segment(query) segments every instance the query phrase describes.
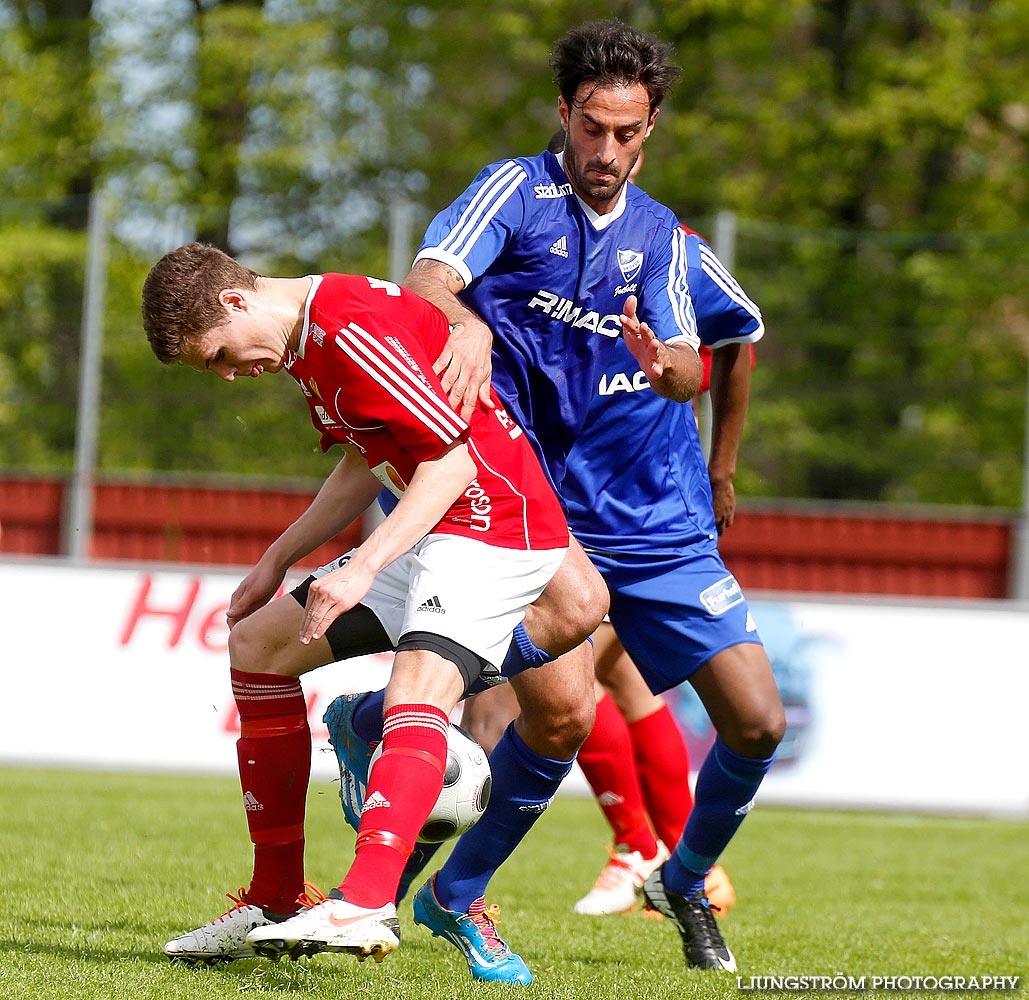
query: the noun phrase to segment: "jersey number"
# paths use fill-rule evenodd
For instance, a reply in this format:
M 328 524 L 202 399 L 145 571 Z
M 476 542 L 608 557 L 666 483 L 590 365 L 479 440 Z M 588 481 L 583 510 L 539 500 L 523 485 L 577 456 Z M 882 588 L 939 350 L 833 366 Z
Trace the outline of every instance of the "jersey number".
M 391 281 L 369 277 L 368 280 L 371 287 L 385 290 L 387 295 L 392 296 L 400 296 L 401 293 L 400 288 L 397 284 Z

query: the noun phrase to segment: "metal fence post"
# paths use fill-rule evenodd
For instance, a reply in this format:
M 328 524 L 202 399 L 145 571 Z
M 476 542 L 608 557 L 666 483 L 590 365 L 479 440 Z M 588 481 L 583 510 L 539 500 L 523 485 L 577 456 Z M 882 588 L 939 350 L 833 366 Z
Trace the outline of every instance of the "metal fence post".
M 81 328 L 75 458 L 69 501 L 63 527 L 63 552 L 73 560 L 80 561 L 89 557 L 93 528 L 93 496 L 97 450 L 104 314 L 106 293 L 109 221 L 107 217 L 106 195 L 101 185 L 92 191 L 89 206 L 83 313 Z

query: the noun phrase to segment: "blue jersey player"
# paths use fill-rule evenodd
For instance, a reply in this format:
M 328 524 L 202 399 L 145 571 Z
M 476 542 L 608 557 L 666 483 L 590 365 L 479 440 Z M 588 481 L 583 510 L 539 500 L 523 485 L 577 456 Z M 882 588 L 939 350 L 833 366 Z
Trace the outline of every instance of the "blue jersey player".
M 697 799 L 684 833 L 663 872 L 651 873 L 663 858 L 650 836 L 650 853 L 625 850 L 625 857 L 615 856 L 594 890 L 576 905 L 579 912 L 600 913 L 632 901 L 632 882 L 652 877 L 643 890 L 661 910 L 679 909 L 679 926 L 712 924 L 698 876 L 710 870 L 744 814 L 734 811 L 749 803 L 782 735 L 782 709 L 770 668 L 741 589 L 718 556 L 717 531 L 732 516 L 731 478 L 743 415 L 725 398 L 726 379 L 750 374 L 748 345 L 763 334 L 760 314 L 700 237 L 690 234 L 691 286 L 702 342 L 713 349 L 715 398 L 711 475 L 704 457 L 692 412 L 648 392 L 626 351 L 612 359 L 599 382 L 584 432 L 570 454 L 563 489 L 570 525 L 606 581 L 611 595 L 610 622 L 632 662 L 616 657 L 617 646 L 598 651 L 598 675 L 627 719 L 658 718 L 661 702 L 650 695 L 690 679 L 716 722 L 719 737 L 698 778 Z M 683 936 L 691 963 L 719 968 L 733 965 L 727 948 L 705 958 L 702 932 Z M 718 522 L 711 487 L 712 479 L 719 485 Z M 642 430 L 627 439 L 623 431 L 628 422 Z M 676 899 L 662 887 L 674 878 Z M 604 751 L 593 735 L 589 752 Z M 735 801 L 730 821 L 723 813 Z M 692 873 L 683 885 L 684 867 Z
M 622 661 L 614 678 L 598 649 L 598 678 L 623 688 L 621 697 L 645 706 L 646 691 L 661 692 L 688 679 L 697 688 L 720 734 L 698 778 L 697 801 L 679 845 L 663 871 L 653 874 L 646 892 L 657 908 L 676 917 L 691 965 L 731 969 L 734 959 L 719 941 L 703 890 L 703 879 L 741 821 L 771 760 L 784 726 L 781 704 L 768 661 L 738 582 L 727 570 L 716 548 L 719 529 L 732 516 L 731 501 L 721 497 L 716 510 L 711 485 L 713 475 L 722 491 L 730 490 L 744 407 L 726 397 L 733 371 L 749 373 L 749 344 L 763 336 L 761 313 L 699 235 L 687 233 L 686 248 L 691 270 L 690 287 L 702 343 L 713 350 L 715 413 L 711 474 L 703 452 L 692 410 L 653 393 L 629 352 L 620 343 L 607 355 L 582 430 L 568 456 L 561 491 L 572 531 L 604 578 L 612 597 L 609 617 L 617 637 L 647 684 L 642 693 L 633 687 L 638 674 Z M 485 702 L 497 700 L 498 690 L 471 701 L 464 722 L 487 743 L 478 722 L 488 731 L 506 709 Z M 628 874 L 642 881 L 665 859 L 654 850 L 655 860 Z M 583 902 L 580 912 L 603 912 L 600 897 Z M 677 881 L 686 891 L 666 890 L 664 876 Z
M 567 455 L 581 432 L 599 381 L 611 362 L 625 348 L 653 394 L 683 403 L 695 393 L 701 378 L 696 322 L 689 294 L 688 242 L 673 213 L 625 181 L 655 123 L 661 99 L 676 75 L 667 46 L 619 22 L 589 22 L 557 43 L 552 61 L 560 91 L 559 112 L 567 139 L 562 160 L 549 153 L 492 164 L 431 224 L 406 284 L 443 308 L 455 329 L 436 367 L 452 400 L 467 409 L 485 400 L 490 379 L 533 442 L 559 494 L 565 478 Z M 577 652 L 512 678 L 522 712 L 492 753 L 495 792 L 483 820 L 460 840 L 444 866 L 415 894 L 414 919 L 460 948 L 476 978 L 528 983 L 532 975 L 497 935 L 483 902 L 487 882 L 551 799 L 591 725 L 594 707 L 591 663 Z M 517 645 L 525 661 L 534 666 L 563 651 L 596 609 L 598 576 L 577 547 L 525 620 L 529 641 Z M 689 899 L 693 876 L 702 884 L 713 846 L 682 857 L 700 872 L 680 865 L 666 889 L 685 939 L 704 939 L 699 965 L 730 968 L 731 958 L 717 931 L 695 915 L 702 905 Z M 374 740 L 377 708 L 372 697 L 331 706 L 326 718 L 343 765 L 360 768 L 350 735 Z M 744 761 L 753 745 L 731 734 L 729 754 Z M 733 727 L 714 694 L 709 707 L 720 730 Z M 624 429 L 626 439 L 641 430 L 634 418 Z

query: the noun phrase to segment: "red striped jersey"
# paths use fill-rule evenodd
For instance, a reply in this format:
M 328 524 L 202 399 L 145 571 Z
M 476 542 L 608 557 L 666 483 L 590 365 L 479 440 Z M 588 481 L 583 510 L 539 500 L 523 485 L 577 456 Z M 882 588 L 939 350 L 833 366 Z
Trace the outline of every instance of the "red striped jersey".
M 447 343 L 450 329 L 445 314 L 431 303 L 392 282 L 362 276 L 327 274 L 314 277 L 297 354 L 285 367 L 302 388 L 325 452 L 333 443 L 348 443 L 360 450 L 373 474 L 396 496 L 401 496 L 419 463 L 434 458 L 456 442 L 465 441 L 477 468 L 476 478 L 433 530 L 471 537 L 502 548 L 523 549 L 559 548 L 569 544 L 564 514 L 527 439 L 494 394 L 495 411 L 479 405 L 468 425 L 452 407 L 431 365 Z

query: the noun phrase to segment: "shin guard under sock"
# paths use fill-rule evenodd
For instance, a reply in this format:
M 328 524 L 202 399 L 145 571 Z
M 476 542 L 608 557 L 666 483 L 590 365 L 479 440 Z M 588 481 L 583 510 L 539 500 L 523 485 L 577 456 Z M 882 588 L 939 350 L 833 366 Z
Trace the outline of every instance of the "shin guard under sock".
M 232 669 L 230 678 L 240 720 L 241 735 L 237 743 L 238 766 L 249 832 L 254 846 L 254 873 L 247 895 L 248 901 L 274 913 L 292 913 L 297 907 L 297 897 L 304 889 L 304 819 L 311 764 L 311 738 L 305 701 L 299 680 L 276 675 L 252 673 Z
M 399 879 L 425 820 L 439 796 L 446 767 L 449 718 L 442 710 L 427 704 L 394 705 L 385 714 L 382 741 L 382 754 L 371 769 L 357 838 L 355 860 L 339 888 L 346 900 L 362 907 L 378 907 L 395 900 Z
M 636 769 L 646 811 L 657 837 L 671 850 L 681 836 L 693 804 L 690 788 L 689 758 L 687 748 L 680 729 L 667 705 L 663 705 L 660 709 L 628 725 Z

